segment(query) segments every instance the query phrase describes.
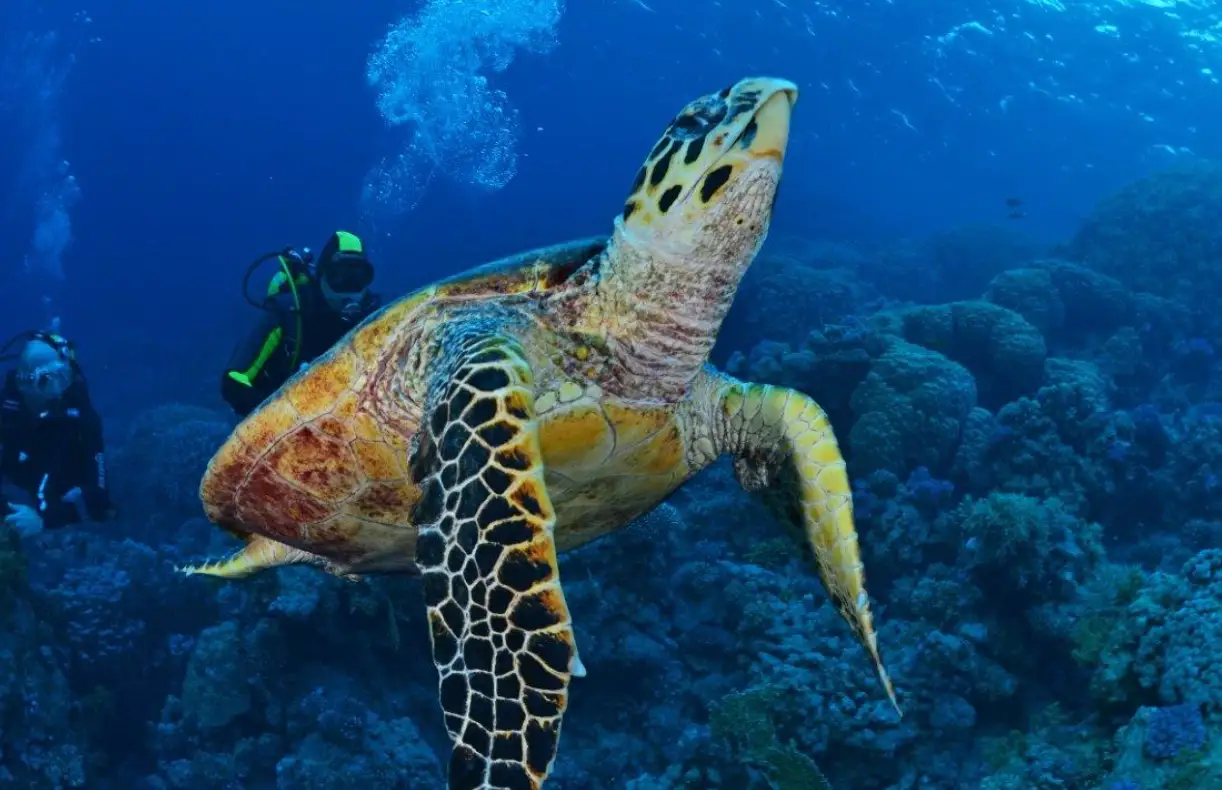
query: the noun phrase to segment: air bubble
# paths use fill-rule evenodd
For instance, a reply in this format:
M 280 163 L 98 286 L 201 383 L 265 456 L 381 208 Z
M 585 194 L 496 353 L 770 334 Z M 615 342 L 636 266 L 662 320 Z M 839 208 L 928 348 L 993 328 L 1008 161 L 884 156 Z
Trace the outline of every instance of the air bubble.
M 557 45 L 556 30 L 563 8 L 562 0 L 493 0 L 479 3 L 432 0 L 421 12 L 394 25 L 367 62 L 367 81 L 377 92 L 377 107 L 389 126 L 403 129 L 402 149 L 384 158 L 369 169 L 362 188 L 361 211 L 368 225 L 382 226 L 417 207 L 435 177 L 484 191 L 498 191 L 510 182 L 517 173 L 517 145 L 521 129 L 519 115 L 505 92 L 490 85 L 488 76 L 506 70 L 520 51 L 545 55 Z

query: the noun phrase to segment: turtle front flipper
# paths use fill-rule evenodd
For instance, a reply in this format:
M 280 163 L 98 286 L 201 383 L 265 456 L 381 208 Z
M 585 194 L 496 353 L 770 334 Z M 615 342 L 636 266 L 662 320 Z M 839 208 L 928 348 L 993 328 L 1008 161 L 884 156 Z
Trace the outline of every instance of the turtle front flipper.
M 893 686 L 879 653 L 877 636 L 874 630 L 856 529 L 854 524 L 852 494 L 845 464 L 827 414 L 814 400 L 794 390 L 739 382 L 726 377 L 725 385 L 717 391 L 714 423 L 727 446 L 718 449 L 735 455 L 735 472 L 745 489 L 756 492 L 778 482 L 785 486 L 783 507 L 787 516 L 800 526 L 812 550 L 821 580 L 839 611 L 868 652 L 892 705 L 901 716 Z
M 453 746 L 448 772 L 449 790 L 538 789 L 546 781 L 556 754 L 570 677 L 581 674 L 569 612 L 560 586 L 553 532 L 556 516 L 546 489 L 535 413 L 532 371 L 517 341 L 486 321 L 450 321 L 435 340 L 425 412 L 411 464 L 412 479 L 423 491 L 412 516 L 418 531 L 416 558 L 423 580 L 434 660 L 439 671 L 441 708 Z

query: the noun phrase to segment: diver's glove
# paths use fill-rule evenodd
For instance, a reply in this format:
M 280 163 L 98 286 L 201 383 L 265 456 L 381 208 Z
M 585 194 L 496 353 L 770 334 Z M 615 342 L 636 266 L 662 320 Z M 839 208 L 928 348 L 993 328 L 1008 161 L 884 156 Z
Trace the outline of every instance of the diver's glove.
M 8 508 L 13 512 L 5 516 L 4 524 L 12 529 L 24 538 L 41 532 L 44 527 L 43 519 L 35 509 L 27 505 L 9 504 Z

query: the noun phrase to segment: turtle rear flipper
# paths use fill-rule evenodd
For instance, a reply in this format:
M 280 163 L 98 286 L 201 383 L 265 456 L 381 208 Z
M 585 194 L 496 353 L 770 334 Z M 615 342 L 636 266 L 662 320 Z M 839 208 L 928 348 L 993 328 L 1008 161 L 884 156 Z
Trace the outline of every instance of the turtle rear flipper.
M 570 616 L 559 581 L 554 538 L 555 512 L 546 490 L 534 407 L 533 374 L 517 341 L 486 321 L 477 319 L 450 321 L 435 340 L 424 416 L 411 464 L 411 476 L 423 493 L 412 515 L 418 530 L 416 557 L 422 575 L 434 660 L 440 674 L 440 702 L 453 747 L 448 772 L 450 789 L 539 788 L 549 774 L 556 752 L 571 676 L 581 673 Z
M 244 578 L 265 569 L 298 564 L 324 566 L 336 575 L 347 576 L 342 572 L 334 569 L 329 561 L 319 556 L 260 535 L 243 535 L 246 545 L 223 560 L 206 562 L 200 565 L 182 567 L 177 570 L 186 575 L 204 575 L 230 579 Z

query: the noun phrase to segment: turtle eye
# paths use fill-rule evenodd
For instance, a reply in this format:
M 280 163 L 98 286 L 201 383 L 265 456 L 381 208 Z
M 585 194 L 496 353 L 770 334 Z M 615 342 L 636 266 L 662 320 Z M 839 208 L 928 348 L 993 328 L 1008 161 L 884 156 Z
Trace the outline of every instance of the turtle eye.
M 702 130 L 705 125 L 697 115 L 693 114 L 681 116 L 675 121 L 674 127 L 675 131 L 691 134 Z
M 689 140 L 706 136 L 711 130 L 725 119 L 727 111 L 724 101 L 713 97 L 706 97 L 690 106 L 673 121 L 668 132 L 673 139 L 681 141 Z

